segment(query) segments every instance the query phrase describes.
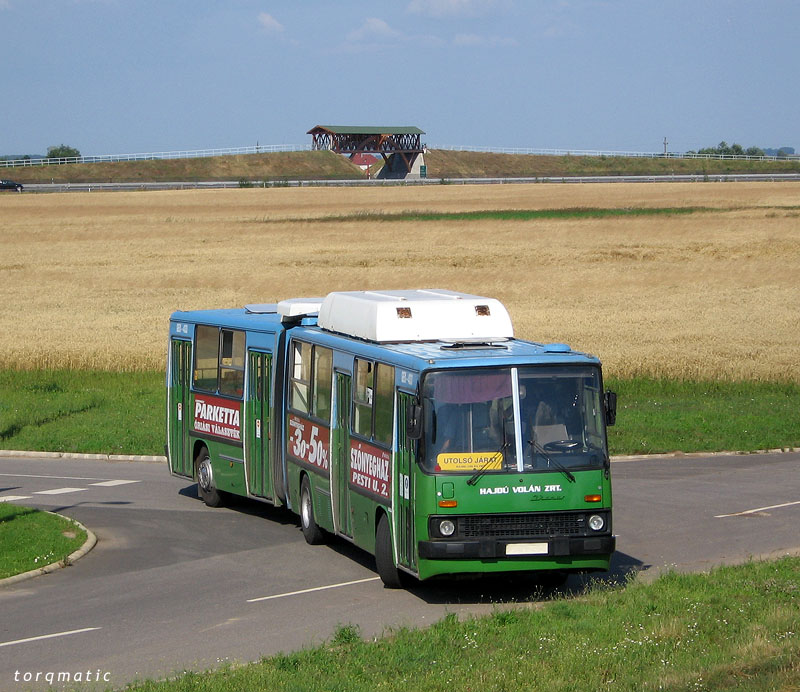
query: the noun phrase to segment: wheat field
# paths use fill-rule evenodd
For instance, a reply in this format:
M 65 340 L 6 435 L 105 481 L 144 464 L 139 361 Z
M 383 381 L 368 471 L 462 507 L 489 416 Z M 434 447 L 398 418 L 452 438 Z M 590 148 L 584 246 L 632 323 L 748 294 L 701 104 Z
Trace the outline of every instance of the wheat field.
M 497 297 L 509 307 L 518 336 L 539 341 L 562 341 L 600 356 L 610 375 L 800 381 L 800 183 L 740 183 L 435 186 L 378 188 L 288 188 L 120 193 L 2 194 L 0 202 L 0 368 L 72 368 L 135 371 L 164 368 L 168 317 L 173 310 L 234 306 L 300 296 L 321 296 L 332 290 L 440 287 Z M 569 219 L 400 221 L 375 219 L 374 214 L 409 210 L 447 212 L 518 209 L 708 207 L 714 210 L 688 214 Z

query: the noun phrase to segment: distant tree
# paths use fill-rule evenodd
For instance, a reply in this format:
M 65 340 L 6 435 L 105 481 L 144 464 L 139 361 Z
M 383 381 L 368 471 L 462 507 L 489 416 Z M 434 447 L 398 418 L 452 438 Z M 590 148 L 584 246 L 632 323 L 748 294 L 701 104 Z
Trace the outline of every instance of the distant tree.
M 722 156 L 728 156 L 732 155 L 739 156 L 745 155 L 758 156 L 764 156 L 764 151 L 757 147 L 751 147 L 746 150 L 740 144 L 734 143 L 730 145 L 724 139 L 715 147 L 709 147 L 698 150 L 698 154 L 704 154 Z
M 716 147 L 709 147 L 700 149 L 698 153 L 702 154 L 721 155 L 725 155 L 729 153 L 729 146 L 726 141 L 722 140 Z
M 782 147 L 777 149 L 775 148 L 766 148 L 765 151 L 766 155 L 772 156 L 776 156 L 782 158 L 791 155 L 795 155 L 795 149 L 792 147 Z
M 76 158 L 81 156 L 81 152 L 77 149 L 64 144 L 48 147 L 46 158 L 50 159 L 61 158 Z

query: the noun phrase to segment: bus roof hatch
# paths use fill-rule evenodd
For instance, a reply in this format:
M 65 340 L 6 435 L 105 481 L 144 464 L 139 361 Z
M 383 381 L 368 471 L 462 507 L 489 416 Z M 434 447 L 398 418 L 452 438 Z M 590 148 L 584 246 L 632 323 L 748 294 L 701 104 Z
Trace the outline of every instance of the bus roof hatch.
M 318 325 L 324 329 L 371 341 L 384 343 L 447 340 L 453 342 L 481 341 L 488 342 L 505 340 L 513 337 L 513 327 L 507 310 L 499 300 L 441 289 L 332 292 L 323 301 L 319 311 Z

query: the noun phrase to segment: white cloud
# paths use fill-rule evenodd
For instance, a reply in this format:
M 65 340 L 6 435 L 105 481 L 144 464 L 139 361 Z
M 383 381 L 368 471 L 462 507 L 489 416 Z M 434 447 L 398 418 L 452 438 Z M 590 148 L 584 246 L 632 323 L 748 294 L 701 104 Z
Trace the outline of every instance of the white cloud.
M 393 29 L 383 20 L 376 18 L 369 18 L 364 21 L 360 27 L 348 33 L 346 38 L 350 42 L 359 43 L 391 40 L 395 40 L 403 38 L 402 33 Z
M 395 48 L 398 44 L 427 46 L 438 45 L 443 45 L 447 43 L 442 38 L 428 34 L 407 33 L 394 28 L 382 19 L 372 17 L 365 20 L 355 29 L 347 34 L 344 41 L 340 46 L 340 50 L 349 53 L 357 53 L 381 51 L 390 47 Z
M 408 12 L 439 18 L 458 16 L 479 16 L 495 8 L 499 0 L 412 0 L 407 7 Z
M 457 34 L 453 40 L 453 44 L 457 46 L 474 47 L 488 46 L 495 47 L 509 47 L 518 45 L 518 41 L 512 38 L 495 36 L 482 36 L 474 34 Z
M 453 40 L 453 44 L 460 46 L 477 46 L 486 44 L 484 38 L 474 34 L 457 34 Z
M 262 28 L 268 33 L 274 34 L 284 32 L 284 26 L 268 13 L 263 12 L 258 15 L 258 21 Z

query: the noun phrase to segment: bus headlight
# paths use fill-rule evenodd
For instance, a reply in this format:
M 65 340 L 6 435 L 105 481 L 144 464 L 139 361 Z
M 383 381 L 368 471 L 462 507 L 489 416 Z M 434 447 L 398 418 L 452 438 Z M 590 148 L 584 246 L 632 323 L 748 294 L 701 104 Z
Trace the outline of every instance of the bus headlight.
M 590 516 L 588 522 L 590 528 L 594 531 L 599 531 L 603 529 L 605 525 L 604 518 L 600 515 L 595 514 Z
M 438 529 L 440 534 L 445 537 L 451 537 L 455 532 L 455 524 L 452 520 L 448 519 L 444 519 L 439 522 Z

